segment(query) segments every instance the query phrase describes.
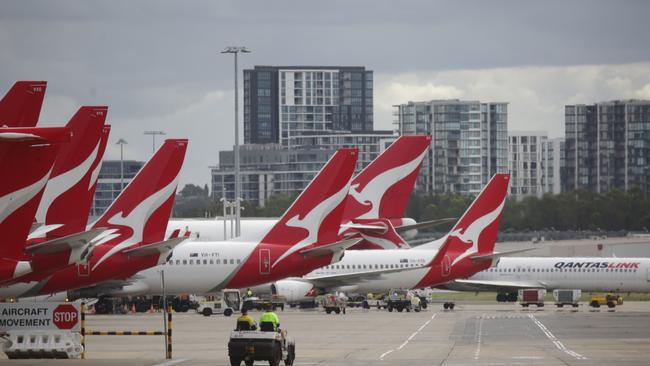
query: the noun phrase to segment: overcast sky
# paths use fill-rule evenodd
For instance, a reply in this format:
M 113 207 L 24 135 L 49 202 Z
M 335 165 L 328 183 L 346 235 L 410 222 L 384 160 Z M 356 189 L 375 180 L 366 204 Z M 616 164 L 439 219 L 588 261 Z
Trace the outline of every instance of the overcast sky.
M 218 53 L 228 45 L 245 45 L 254 52 L 240 57 L 240 68 L 258 65 L 361 65 L 375 71 L 375 129 L 392 129 L 391 105 L 402 102 L 449 98 L 509 102 L 509 130 L 548 130 L 551 137 L 564 135 L 563 105 L 574 103 L 585 103 L 624 98 L 650 98 L 650 1 L 239 1 L 0 1 L 0 95 L 17 79 L 48 80 L 48 87 L 40 123 L 45 125 L 64 124 L 80 105 L 109 105 L 108 122 L 113 126 L 106 158 L 120 159 L 116 139 L 126 138 L 125 159 L 147 160 L 151 153 L 151 138 L 142 134 L 146 130 L 165 130 L 168 137 L 188 137 L 190 141 L 181 183 L 209 183 L 209 166 L 218 163 L 217 151 L 233 147 L 233 56 Z

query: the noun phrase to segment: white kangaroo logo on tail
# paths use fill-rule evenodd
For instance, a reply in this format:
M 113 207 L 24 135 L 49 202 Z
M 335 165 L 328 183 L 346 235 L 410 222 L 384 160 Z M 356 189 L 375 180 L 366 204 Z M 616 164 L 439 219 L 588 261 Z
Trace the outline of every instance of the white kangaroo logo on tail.
M 100 141 L 86 159 L 77 166 L 49 180 L 35 216 L 38 223 L 45 223 L 47 213 L 52 203 L 62 194 L 66 192 L 79 182 L 87 173 L 91 167 L 97 156 L 101 141 Z
M 118 244 L 114 246 L 99 259 L 92 269 L 95 270 L 101 263 L 112 255 L 120 250 L 141 242 L 143 237 L 143 230 L 151 215 L 173 194 L 177 184 L 178 179 L 178 175 L 167 185 L 144 200 L 133 210 L 127 216 L 123 216 L 123 211 L 119 212 L 109 219 L 108 223 L 113 225 L 128 226 L 133 230 L 133 234 Z M 95 245 L 101 245 L 120 235 L 113 233 L 104 237 Z
M 47 182 L 52 170 L 50 167 L 50 170 L 41 178 L 37 181 L 25 187 L 0 197 L 0 223 L 4 221 L 8 217 L 38 194 L 43 187 Z
M 287 220 L 285 225 L 291 227 L 302 228 L 308 231 L 308 236 L 297 243 L 284 253 L 273 263 L 273 267 L 286 257 L 295 252 L 313 243 L 317 242 L 318 236 L 318 232 L 323 221 L 329 214 L 345 200 L 349 191 L 351 180 L 349 180 L 340 190 L 317 205 L 301 219 L 296 215 Z
M 500 205 L 494 210 L 479 218 L 474 221 L 464 230 L 461 228 L 453 231 L 448 234 L 449 236 L 453 236 L 466 243 L 472 243 L 471 247 L 467 249 L 464 253 L 460 255 L 452 262 L 452 266 L 464 258 L 470 255 L 478 252 L 478 244 L 479 238 L 484 229 L 492 223 L 496 219 L 503 209 L 505 202 L 505 196 Z
M 370 206 L 370 210 L 356 218 L 361 219 L 371 219 L 379 217 L 379 207 L 383 196 L 389 188 L 412 173 L 418 167 L 428 150 L 426 148 L 418 157 L 403 165 L 392 168 L 378 175 L 374 178 L 360 191 L 358 189 L 359 183 L 351 186 L 350 195 L 361 204 L 365 206 Z

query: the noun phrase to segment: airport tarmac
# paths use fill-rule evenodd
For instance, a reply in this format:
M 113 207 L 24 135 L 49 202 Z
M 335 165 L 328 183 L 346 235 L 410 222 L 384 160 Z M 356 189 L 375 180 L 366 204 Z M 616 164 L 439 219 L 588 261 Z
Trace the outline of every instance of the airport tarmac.
M 650 302 L 628 302 L 612 311 L 605 309 L 594 311 L 582 304 L 577 311 L 567 308 L 557 309 L 549 304 L 543 309 L 523 309 L 517 305 L 476 302 L 458 303 L 454 311 L 444 311 L 439 304 L 433 304 L 424 312 L 399 313 L 376 310 L 349 309 L 345 315 L 328 315 L 321 311 L 289 309 L 279 313 L 282 326 L 296 342 L 296 365 L 476 365 L 647 365 L 650 347 Z M 208 318 L 194 313 L 174 314 L 173 339 L 173 360 L 164 360 L 163 336 L 87 336 L 87 361 L 22 360 L 18 361 L 0 360 L 0 364 L 37 365 L 91 364 L 96 365 L 228 365 L 227 344 L 230 330 L 234 327 L 235 318 L 216 315 Z M 113 316 L 88 316 L 87 330 L 162 330 L 162 313 Z M 260 313 L 253 312 L 256 319 Z

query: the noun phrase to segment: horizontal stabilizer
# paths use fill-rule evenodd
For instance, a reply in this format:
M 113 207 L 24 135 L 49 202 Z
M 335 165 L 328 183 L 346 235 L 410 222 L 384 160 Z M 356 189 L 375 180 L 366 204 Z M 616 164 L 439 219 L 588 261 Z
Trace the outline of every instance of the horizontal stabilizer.
M 345 229 L 345 230 L 349 229 L 362 230 L 372 230 L 382 232 L 386 231 L 386 227 L 385 226 L 375 225 L 366 224 L 354 223 L 349 223 L 341 225 L 341 229 Z
M 312 248 L 300 251 L 303 256 L 319 256 L 328 255 L 342 251 L 360 242 L 362 239 L 355 238 L 342 240 L 331 244 L 322 245 Z
M 456 218 L 443 218 L 439 219 L 421 222 L 409 225 L 403 225 L 395 228 L 398 233 L 401 233 L 410 230 L 418 229 L 427 228 L 447 223 L 458 219 Z
M 78 248 L 87 244 L 107 229 L 103 228 L 96 228 L 87 231 L 70 235 L 29 246 L 24 249 L 27 253 L 34 254 L 50 254 L 57 253 Z
M 141 257 L 160 254 L 172 250 L 175 246 L 188 239 L 185 237 L 178 237 L 163 241 L 145 245 L 130 249 L 124 251 L 124 255 Z
M 526 248 L 522 249 L 518 249 L 509 251 L 501 252 L 495 252 L 487 254 L 471 256 L 470 259 L 474 261 L 483 260 L 490 260 L 519 253 L 535 250 L 540 248 Z

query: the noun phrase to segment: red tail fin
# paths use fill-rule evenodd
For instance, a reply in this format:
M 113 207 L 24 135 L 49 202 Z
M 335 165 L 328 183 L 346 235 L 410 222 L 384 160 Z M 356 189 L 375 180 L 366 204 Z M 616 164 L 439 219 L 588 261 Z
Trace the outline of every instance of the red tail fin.
M 0 126 L 13 127 L 33 127 L 37 124 L 46 89 L 46 81 L 17 81 L 7 93 L 0 101 Z
M 178 181 L 180 170 L 182 166 L 188 142 L 186 139 L 170 139 L 165 141 L 152 158 L 147 162 L 124 190 L 98 220 L 92 224 L 92 228 L 104 228 L 115 229 L 115 233 L 109 237 L 110 243 L 103 241 L 109 245 L 117 244 L 97 262 L 96 267 L 104 258 L 121 249 L 139 243 L 145 244 L 163 241 L 165 232 L 172 208 Z
M 510 175 L 505 173 L 497 173 L 491 179 L 450 232 L 447 237 L 446 250 L 451 260 L 451 266 L 470 255 L 490 253 L 494 250 L 500 221 L 508 190 Z M 418 247 L 424 249 L 427 245 Z
M 410 197 L 423 159 L 427 152 L 431 139 L 428 135 L 401 136 L 353 179 L 350 191 L 351 198 L 345 211 L 344 222 L 354 219 L 402 218 Z
M 0 133 L 0 186 L 0 231 L 3 236 L 0 245 L 0 258 L 19 258 L 24 246 L 46 183 L 50 175 L 53 163 L 62 142 L 70 141 L 70 134 L 66 128 L 1 128 Z
M 36 215 L 37 222 L 49 225 L 56 224 L 64 225 L 59 228 L 48 233 L 48 238 L 56 238 L 81 232 L 86 229 L 87 221 L 94 194 L 98 172 L 107 142 L 110 126 L 104 126 L 108 108 L 104 106 L 97 107 L 85 106 L 80 108 L 67 125 L 73 135 L 70 143 L 63 146 L 59 152 Z
M 267 244 L 277 244 L 285 249 L 271 255 L 277 258 L 276 263 L 292 253 L 313 244 L 322 244 L 333 243 L 337 241 L 341 220 L 345 206 L 351 178 L 354 171 L 358 153 L 357 149 L 347 149 L 338 150 L 320 171 L 280 219 L 266 235 L 261 242 Z

